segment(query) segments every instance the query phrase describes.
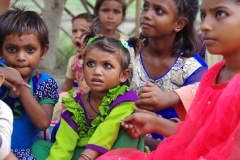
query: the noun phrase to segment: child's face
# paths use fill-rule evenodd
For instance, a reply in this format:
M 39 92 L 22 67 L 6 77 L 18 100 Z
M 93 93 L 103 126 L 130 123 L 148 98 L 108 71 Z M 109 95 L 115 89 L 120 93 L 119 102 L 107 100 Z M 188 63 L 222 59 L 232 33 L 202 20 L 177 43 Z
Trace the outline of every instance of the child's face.
M 11 34 L 7 36 L 6 37 L 3 44 L 2 49 L 3 53 L 3 57 L 5 61 L 7 66 L 15 69 L 20 73 L 24 80 L 28 80 L 36 69 L 40 61 L 40 60 L 44 59 L 48 50 L 49 45 L 45 47 L 45 51 L 42 55 L 41 48 L 41 46 L 38 38 L 39 37 L 34 34 L 30 33 L 26 33 L 21 35 L 15 34 Z
M 124 18 L 123 15 L 122 4 L 114 0 L 107 0 L 103 2 L 99 9 L 99 18 L 103 26 L 103 30 L 108 31 L 115 31 L 119 25 L 123 22 Z
M 86 32 L 86 27 L 91 25 L 90 24 L 90 23 L 86 21 L 87 20 L 80 18 L 78 18 L 74 20 L 72 24 L 72 41 L 76 50 L 78 54 L 82 55 L 84 52 L 84 48 L 82 48 L 82 40 L 84 39 L 80 39 L 80 37 L 85 30 Z
M 171 34 L 175 32 L 174 29 L 178 24 L 176 20 L 176 16 L 177 10 L 176 5 L 173 0 L 148 0 L 144 0 L 143 8 L 141 13 L 140 20 L 142 32 L 143 35 L 147 37 L 157 37 L 165 35 L 170 36 L 171 36 Z
M 240 3 L 234 2 L 231 0 L 204 0 L 202 1 L 201 12 L 201 17 L 202 19 L 201 28 L 203 36 L 204 43 L 211 54 L 219 54 L 224 56 L 224 58 L 227 58 L 227 56 L 231 56 L 237 52 L 239 52 L 240 32 Z
M 101 50 L 96 49 L 92 49 L 87 54 L 85 58 L 84 65 L 84 74 L 86 82 L 91 89 L 92 91 L 103 92 L 108 92 L 109 89 L 114 88 L 124 82 L 125 82 L 128 77 L 130 73 L 128 69 L 123 71 L 122 70 L 119 60 L 116 56 L 116 54 L 112 54 Z

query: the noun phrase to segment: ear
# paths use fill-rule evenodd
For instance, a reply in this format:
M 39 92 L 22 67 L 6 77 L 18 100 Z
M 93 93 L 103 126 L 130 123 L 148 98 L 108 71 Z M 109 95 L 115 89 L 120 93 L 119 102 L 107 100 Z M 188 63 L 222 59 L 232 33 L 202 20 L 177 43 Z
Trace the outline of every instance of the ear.
M 181 18 L 178 20 L 177 21 L 174 27 L 174 31 L 176 32 L 180 32 L 185 26 L 188 22 L 187 18 L 183 17 L 185 18 Z
M 49 49 L 49 45 L 48 43 L 45 47 L 44 53 L 42 54 L 41 59 L 42 60 L 44 60 L 46 56 Z
M 130 75 L 131 72 L 130 69 L 125 69 L 125 70 L 121 72 L 120 79 L 120 83 L 124 83 Z

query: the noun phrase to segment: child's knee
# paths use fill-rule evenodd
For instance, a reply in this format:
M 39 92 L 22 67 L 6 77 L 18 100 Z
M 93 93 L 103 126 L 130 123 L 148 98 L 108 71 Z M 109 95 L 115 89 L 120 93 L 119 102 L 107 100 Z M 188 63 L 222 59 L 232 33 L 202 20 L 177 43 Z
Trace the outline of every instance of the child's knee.
M 38 140 L 32 145 L 31 149 L 31 153 L 35 156 L 33 157 L 37 160 L 44 160 L 49 156 L 50 152 L 50 150 L 53 144 L 50 142 L 43 140 Z

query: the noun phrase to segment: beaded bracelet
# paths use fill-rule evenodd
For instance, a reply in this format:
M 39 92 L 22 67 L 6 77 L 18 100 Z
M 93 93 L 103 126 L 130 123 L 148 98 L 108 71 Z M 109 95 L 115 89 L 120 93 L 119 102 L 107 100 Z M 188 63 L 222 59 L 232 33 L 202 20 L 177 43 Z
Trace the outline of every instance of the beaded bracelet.
M 83 153 L 80 154 L 81 157 L 84 157 L 85 160 L 87 160 L 90 159 L 88 160 L 92 160 L 92 158 L 90 156 L 90 155 Z M 86 159 L 86 158 L 87 157 L 89 159 Z M 86 157 L 85 157 L 85 156 L 86 156 Z

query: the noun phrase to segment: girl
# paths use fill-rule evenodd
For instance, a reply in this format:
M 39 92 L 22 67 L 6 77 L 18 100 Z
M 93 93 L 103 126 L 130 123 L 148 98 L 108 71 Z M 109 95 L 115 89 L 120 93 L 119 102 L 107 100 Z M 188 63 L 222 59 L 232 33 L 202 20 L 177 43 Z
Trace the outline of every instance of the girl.
M 198 0 L 172 0 L 168 1 L 164 0 L 144 0 L 143 9 L 141 13 L 141 20 L 140 18 L 142 33 L 141 37 L 144 41 L 145 45 L 138 56 L 132 62 L 131 67 L 133 70 L 133 76 L 130 80 L 130 85 L 137 93 L 148 81 L 158 86 L 163 91 L 168 91 L 176 89 L 186 85 L 194 83 L 199 81 L 203 73 L 207 70 L 207 66 L 203 59 L 197 54 L 201 47 L 195 31 L 194 24 L 198 10 Z M 170 108 L 155 112 L 165 118 L 170 119 L 175 121 L 179 121 L 178 116 L 173 107 L 168 107 Z M 153 141 L 146 137 L 146 145 L 153 145 L 152 149 L 154 149 L 160 141 Z M 153 96 L 145 92 L 140 92 L 139 98 L 150 98 Z M 160 140 L 164 137 L 151 133 L 150 138 Z
M 36 69 L 40 61 L 44 59 L 47 53 L 49 47 L 48 32 L 47 26 L 38 14 L 32 11 L 27 11 L 24 9 L 20 9 L 16 8 L 15 10 L 9 10 L 0 16 L 0 54 L 4 59 L 7 66 L 11 67 L 17 71 L 16 74 L 21 76 L 23 80 L 29 84 L 32 88 L 22 86 L 18 95 L 17 93 L 6 86 L 1 86 L 0 91 L 0 97 L 12 110 L 14 118 L 11 146 L 12 151 L 16 155 L 18 159 L 34 159 L 30 152 L 30 147 L 32 146 L 33 142 L 37 140 L 37 136 L 40 130 L 46 130 L 50 124 L 54 105 L 58 101 L 57 84 L 52 77 L 44 73 L 37 72 Z M 17 75 L 9 75 L 14 79 Z
M 82 46 L 82 41 L 80 37 L 85 30 L 88 25 L 89 27 L 91 23 L 95 17 L 94 15 L 87 13 L 83 13 L 78 15 L 72 19 L 72 41 L 76 50 L 77 54 L 78 55 L 74 55 L 69 59 L 67 67 L 66 77 L 64 82 L 60 90 L 59 89 L 60 96 L 59 101 L 54 108 L 53 118 L 51 124 L 55 124 L 59 121 L 61 112 L 62 110 L 62 106 L 61 102 L 62 97 L 66 97 L 68 95 L 67 91 L 71 90 L 74 85 L 74 80 L 77 80 L 78 84 L 78 87 L 77 92 L 84 93 L 88 92 L 89 88 L 86 84 L 82 71 L 82 56 L 84 52 L 84 48 Z
M 224 60 L 216 64 L 206 72 L 200 82 L 200 85 L 189 111 L 185 122 L 179 123 L 175 126 L 174 135 L 165 139 L 158 147 L 156 151 L 152 152 L 147 159 L 155 159 L 160 160 L 177 159 L 184 160 L 188 159 L 195 160 L 237 160 L 240 156 L 239 147 L 240 139 L 239 135 L 240 129 L 240 123 L 239 119 L 240 111 L 240 105 L 239 101 L 240 91 L 240 47 L 238 43 L 240 39 L 240 33 L 239 29 L 240 19 L 240 0 L 203 0 L 201 8 L 201 20 L 202 18 L 201 28 L 204 42 L 209 52 L 214 55 L 217 54 L 224 56 Z M 134 127 L 135 131 L 130 129 L 133 136 L 137 134 L 140 135 L 147 130 L 156 131 L 162 133 L 167 128 L 163 126 L 164 119 L 158 117 L 150 118 L 154 116 L 146 116 L 147 113 L 144 114 L 146 118 L 142 120 L 143 113 L 138 113 L 125 119 L 123 125 L 131 120 L 132 126 L 126 125 L 126 127 Z M 136 124 L 140 125 L 141 122 L 141 131 L 136 128 Z M 135 159 L 132 156 L 137 152 L 133 152 L 129 159 Z M 235 31 L 230 33 L 225 31 L 227 30 Z M 141 153 L 136 155 L 144 156 Z M 104 158 L 99 158 L 99 160 L 104 160 Z M 154 123 L 149 123 L 149 120 Z
M 66 111 L 62 115 L 61 123 L 56 135 L 56 142 L 52 144 L 46 141 L 39 141 L 34 144 L 32 148 L 32 151 L 36 159 L 46 159 L 50 160 L 63 159 L 77 159 L 81 160 L 96 159 L 101 154 L 105 153 L 109 150 L 114 148 L 129 147 L 142 149 L 143 145 L 143 141 L 141 139 L 131 139 L 127 133 L 120 129 L 120 118 L 130 114 L 133 112 L 132 106 L 137 97 L 134 91 L 130 90 L 124 83 L 127 79 L 130 73 L 128 67 L 130 60 L 129 48 L 128 43 L 137 51 L 141 48 L 141 40 L 134 38 L 130 38 L 128 42 L 110 37 L 96 35 L 96 28 L 93 28 L 87 33 L 83 43 L 89 42 L 83 57 L 84 64 L 83 69 L 86 83 L 91 88 L 89 93 L 73 96 L 73 91 L 69 91 L 69 98 L 63 98 L 63 102 L 66 107 Z
M 117 31 L 117 27 L 125 20 L 126 14 L 127 5 L 125 0 L 97 0 L 94 9 L 94 14 L 99 17 L 99 19 L 102 24 L 102 32 L 101 34 L 105 36 L 108 36 L 116 38 L 120 40 L 122 39 L 125 41 L 129 38 L 125 35 Z

